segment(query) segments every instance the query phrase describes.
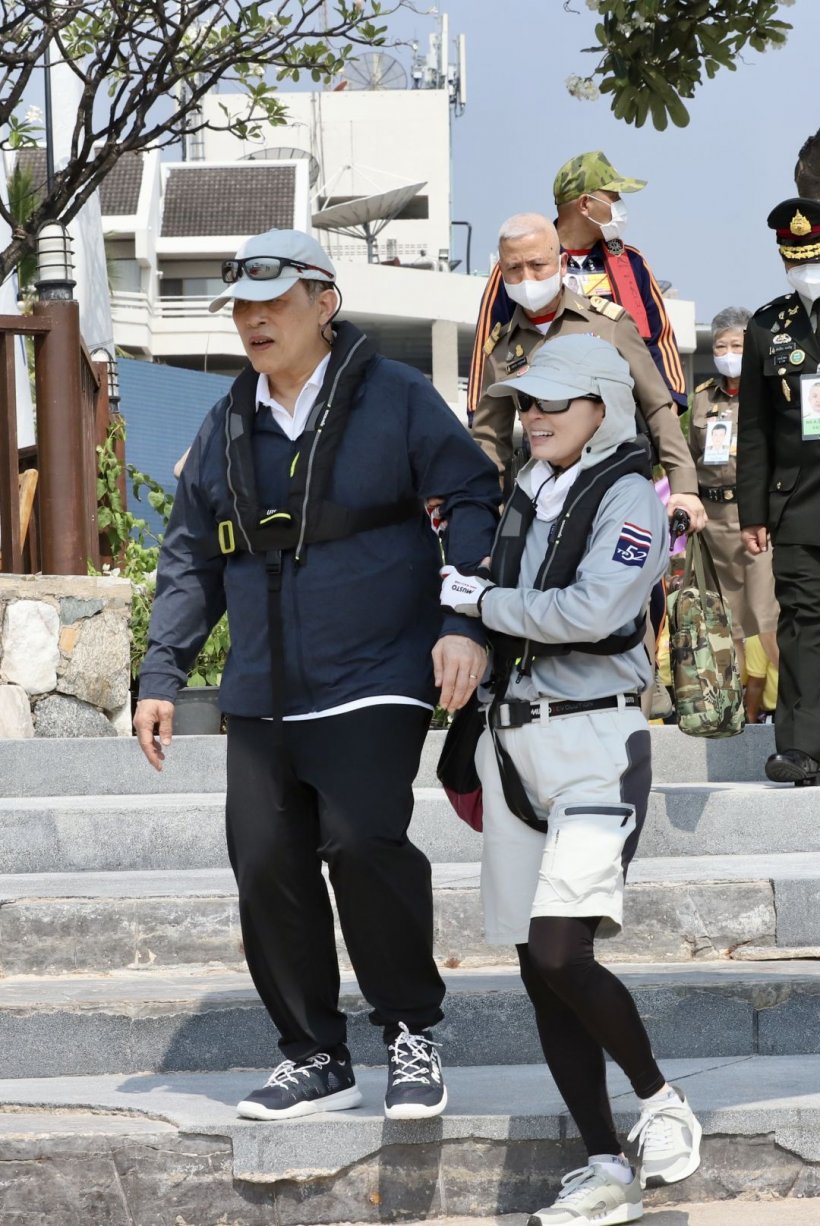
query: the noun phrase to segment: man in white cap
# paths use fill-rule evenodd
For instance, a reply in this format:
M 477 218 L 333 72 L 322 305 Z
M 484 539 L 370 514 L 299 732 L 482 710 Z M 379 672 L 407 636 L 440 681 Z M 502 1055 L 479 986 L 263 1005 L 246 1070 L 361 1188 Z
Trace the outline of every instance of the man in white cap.
M 365 335 L 348 323 L 333 324 L 339 301 L 334 268 L 321 246 L 302 232 L 273 230 L 248 240 L 222 268 L 226 288 L 210 309 L 229 304 L 250 363 L 205 420 L 183 469 L 162 553 L 135 723 L 143 751 L 158 770 L 171 741 L 174 698 L 209 631 L 227 606 L 232 644 L 221 685 L 221 707 L 228 717 L 227 840 L 238 887 L 244 950 L 255 985 L 280 1033 L 281 1060 L 267 1084 L 238 1104 L 241 1117 L 270 1120 L 356 1106 L 361 1100 L 347 1047 L 332 912 L 321 868 L 326 862 L 351 963 L 388 1047 L 387 1117 L 411 1120 L 439 1114 L 447 1104 L 439 1057 L 429 1030 L 441 1019 L 444 985 L 433 960 L 431 866 L 406 835 L 413 807 L 412 788 L 434 701 L 455 710 L 472 695 L 486 660 L 483 627 L 460 614 L 441 614 L 438 598 L 439 547 L 423 511 L 427 498 L 443 498 L 446 554 L 458 565 L 473 566 L 488 553 L 497 520 L 498 482 L 493 468 L 421 372 L 378 356 Z
M 477 745 L 476 764 L 483 791 L 482 893 L 487 941 L 516 945 L 525 987 L 534 1006 L 545 1059 L 589 1152 L 588 1165 L 565 1176 L 557 1201 L 530 1219 L 539 1226 L 579 1226 L 583 1223 L 637 1221 L 642 1215 L 641 1186 L 682 1181 L 699 1166 L 700 1127 L 682 1093 L 668 1084 L 655 1062 L 648 1036 L 627 987 L 595 959 L 594 940 L 621 932 L 625 875 L 645 818 L 651 780 L 650 737 L 638 696 L 652 676 L 642 643 L 648 595 L 668 562 L 665 511 L 648 480 L 646 453 L 636 440 L 632 383 L 627 363 L 612 345 L 597 337 L 571 334 L 543 346 L 513 386 L 532 454 L 502 515 L 488 571 L 472 575 L 445 566 L 441 602 L 447 609 L 479 618 L 489 632 L 492 659 L 479 694 L 488 724 Z M 606 1090 L 605 1052 L 623 1069 L 640 1101 L 641 1115 L 629 1138 L 637 1141 L 642 1163 L 639 1177 L 621 1151 Z M 506 380 L 489 391 L 508 396 Z

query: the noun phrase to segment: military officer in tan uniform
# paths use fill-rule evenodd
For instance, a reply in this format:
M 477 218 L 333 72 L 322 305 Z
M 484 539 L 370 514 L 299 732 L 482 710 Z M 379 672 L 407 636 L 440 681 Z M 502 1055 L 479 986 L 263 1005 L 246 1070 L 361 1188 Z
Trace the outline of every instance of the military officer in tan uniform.
M 743 663 L 743 639 L 757 635 L 772 664 L 778 668 L 776 632 L 779 611 L 775 596 L 770 552 L 753 556 L 746 551 L 741 540 L 737 504 L 736 462 L 739 382 L 745 330 L 752 313 L 746 309 L 730 307 L 720 312 L 712 321 L 713 355 L 719 375 L 704 381 L 695 391 L 689 425 L 689 445 L 697 467 L 701 498 L 708 510 L 709 518 L 704 535 L 714 560 L 723 595 L 730 607 L 739 662 Z
M 560 335 L 576 333 L 594 334 L 614 345 L 628 363 L 634 383 L 639 425 L 649 436 L 658 460 L 667 471 L 671 493 L 668 509 L 670 515 L 679 508 L 688 512 L 692 529 L 698 532 L 706 522 L 706 513 L 699 498 L 696 470 L 673 408 L 671 396 L 629 314 L 621 306 L 601 298 L 585 298 L 563 285 L 567 256 L 561 253 L 556 228 L 545 216 L 533 212 L 512 216 L 502 225 L 499 235 L 499 263 L 506 291 L 517 305 L 509 324 L 495 327 L 485 345 L 486 358 L 481 398 L 475 412 L 472 429 L 476 441 L 504 475 L 513 456 L 513 433 L 517 412 L 512 398 L 487 396 L 488 386 L 526 371 L 530 355 L 544 343 Z
M 774 232 L 791 292 L 776 298 L 756 311 L 748 323 L 741 370 L 737 473 L 739 519 L 746 548 L 755 556 L 766 552 L 771 541 L 776 595 L 780 608 L 777 634 L 780 658 L 778 702 L 775 714 L 776 753 L 766 761 L 766 775 L 773 781 L 803 785 L 820 783 L 820 432 L 812 411 L 813 390 L 820 373 L 820 201 L 798 196 L 775 206 L 766 222 Z

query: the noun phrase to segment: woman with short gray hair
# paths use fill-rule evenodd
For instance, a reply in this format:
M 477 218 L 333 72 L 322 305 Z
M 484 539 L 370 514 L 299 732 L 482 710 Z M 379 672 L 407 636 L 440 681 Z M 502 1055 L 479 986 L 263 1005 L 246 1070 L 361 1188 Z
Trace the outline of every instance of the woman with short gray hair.
M 746 552 L 741 541 L 736 496 L 736 467 L 738 398 L 745 327 L 752 314 L 743 307 L 726 307 L 715 316 L 711 325 L 714 361 L 719 375 L 706 380 L 696 388 L 689 423 L 689 445 L 697 468 L 700 496 L 710 516 L 703 533 L 714 560 L 723 595 L 731 611 L 735 643 L 741 667 L 744 659 L 743 640 L 758 635 L 768 658 L 776 668 L 778 661 L 776 634 L 778 607 L 775 598 L 770 552 L 754 556 Z

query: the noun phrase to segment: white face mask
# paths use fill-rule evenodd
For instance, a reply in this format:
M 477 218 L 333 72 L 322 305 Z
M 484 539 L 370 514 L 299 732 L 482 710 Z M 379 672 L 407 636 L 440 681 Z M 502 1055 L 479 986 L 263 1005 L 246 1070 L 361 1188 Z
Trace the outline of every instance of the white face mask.
M 803 266 L 796 266 L 786 270 L 786 278 L 794 289 L 806 299 L 813 303 L 820 297 L 820 263 L 810 263 Z
M 562 283 L 562 275 L 560 268 L 555 274 L 543 280 L 525 279 L 520 282 L 512 284 L 505 280 L 503 284 L 508 296 L 527 311 L 531 313 L 537 313 L 555 300 L 561 291 Z
M 588 218 L 601 228 L 603 240 L 612 241 L 621 237 L 627 225 L 628 215 L 626 207 L 621 200 L 612 202 L 592 196 L 591 198 L 601 203 L 610 205 L 611 211 L 611 217 L 610 221 L 602 223 L 595 221 L 592 217 Z
M 741 370 L 742 360 L 742 353 L 730 352 L 729 353 L 713 357 L 715 365 L 719 373 L 729 378 L 735 378 L 739 376 Z

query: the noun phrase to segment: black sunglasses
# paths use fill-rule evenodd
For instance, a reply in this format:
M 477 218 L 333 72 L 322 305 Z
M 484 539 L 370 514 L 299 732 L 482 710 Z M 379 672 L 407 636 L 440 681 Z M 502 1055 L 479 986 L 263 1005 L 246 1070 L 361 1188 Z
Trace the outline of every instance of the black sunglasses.
M 549 414 L 565 412 L 576 399 L 586 399 L 598 403 L 603 403 L 602 397 L 592 394 L 580 394 L 567 399 L 551 400 L 534 397 L 524 392 L 516 391 L 513 395 L 519 413 L 525 413 L 536 407 L 540 412 Z
M 329 278 L 332 274 L 326 269 L 308 263 L 292 260 L 285 257 L 258 256 L 241 259 L 229 259 L 222 262 L 221 271 L 223 283 L 234 284 L 244 275 L 251 280 L 258 281 L 277 279 L 285 268 L 293 268 L 301 272 L 306 270 L 318 272 Z

